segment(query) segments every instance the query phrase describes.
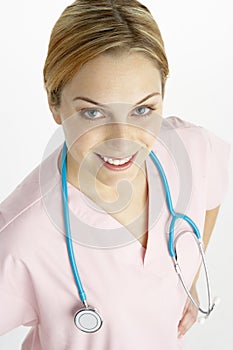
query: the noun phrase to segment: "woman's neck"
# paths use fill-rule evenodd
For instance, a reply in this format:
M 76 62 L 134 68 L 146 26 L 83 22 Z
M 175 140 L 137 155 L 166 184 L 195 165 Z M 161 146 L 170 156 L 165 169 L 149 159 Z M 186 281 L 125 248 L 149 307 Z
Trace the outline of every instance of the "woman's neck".
M 134 217 L 141 212 L 146 205 L 148 196 L 148 189 L 146 165 L 144 161 L 143 167 L 131 182 L 123 181 L 116 189 L 116 186 L 111 187 L 95 179 L 93 181 L 93 175 L 87 171 L 82 175 L 82 179 L 85 179 L 80 186 L 79 175 L 79 169 L 78 164 L 73 162 L 68 152 L 67 157 L 67 181 L 73 186 L 83 193 L 99 206 L 118 220 L 120 221 L 124 220 L 129 221 L 134 220 Z M 60 173 L 61 173 L 61 153 L 58 161 Z

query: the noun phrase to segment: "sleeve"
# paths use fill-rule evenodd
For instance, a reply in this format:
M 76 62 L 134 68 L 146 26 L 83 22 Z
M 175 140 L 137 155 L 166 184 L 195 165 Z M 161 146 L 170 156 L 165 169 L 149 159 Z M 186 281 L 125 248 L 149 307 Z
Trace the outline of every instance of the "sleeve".
M 25 265 L 22 261 L 16 259 L 10 255 L 3 256 L 2 249 L 0 249 L 0 335 L 2 335 L 17 327 L 22 325 L 27 326 L 32 326 L 36 324 L 38 319 L 37 314 L 33 306 L 35 299 L 30 279 L 30 275 Z
M 207 138 L 207 145 L 206 184 L 207 187 L 206 192 L 206 210 L 210 210 L 216 208 L 222 203 L 228 188 L 229 176 L 228 171 L 228 167 L 230 152 L 230 144 L 226 142 L 222 139 L 217 136 L 213 133 L 203 128 L 205 134 Z

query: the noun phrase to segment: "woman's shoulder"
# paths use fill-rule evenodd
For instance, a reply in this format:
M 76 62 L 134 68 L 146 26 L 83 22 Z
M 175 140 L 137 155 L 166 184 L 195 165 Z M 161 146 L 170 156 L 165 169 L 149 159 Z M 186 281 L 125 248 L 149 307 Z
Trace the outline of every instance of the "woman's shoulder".
M 185 149 L 188 154 L 198 153 L 201 149 L 204 154 L 208 146 L 206 130 L 202 127 L 191 122 L 180 118 L 175 116 L 170 116 L 172 117 L 163 118 L 161 128 L 158 136 L 161 143 L 167 148 L 176 152 L 180 153 L 181 149 Z
M 163 118 L 163 125 L 166 129 L 166 126 L 168 131 L 169 127 L 174 129 L 185 128 L 196 128 L 199 126 L 189 121 L 183 119 L 177 116 L 171 116 L 169 117 Z
M 32 217 L 32 212 L 35 206 L 35 204 L 39 199 L 39 195 L 36 183 L 37 172 L 36 168 L 32 173 L 27 176 L 8 196 L 0 205 L 0 261 L 2 262 L 10 256 L 19 257 L 23 255 L 27 245 L 30 245 L 30 240 L 28 240 L 28 232 L 27 227 L 29 223 L 29 210 L 31 219 Z M 33 235 L 33 231 L 31 231 L 31 235 Z
M 221 165 L 225 170 L 227 166 L 230 152 L 230 144 L 210 130 L 204 127 L 182 119 L 177 117 L 163 118 L 161 130 L 159 136 L 159 140 L 162 148 L 165 148 L 177 158 L 177 154 L 182 160 L 188 159 L 193 169 L 199 168 L 206 172 L 219 172 L 217 168 Z
M 0 203 L 0 232 L 11 222 L 13 221 L 25 211 L 35 204 L 41 197 L 38 184 L 39 184 L 39 167 L 36 167 L 22 182 L 18 184 L 16 188 Z
M 195 144 L 198 150 L 202 146 L 202 151 L 206 150 L 207 152 L 212 150 L 214 145 L 215 145 L 219 148 L 225 149 L 229 149 L 229 143 L 227 142 L 204 126 L 198 125 L 192 122 L 188 121 L 176 116 L 172 116 L 163 119 L 162 123 L 161 132 L 160 134 L 161 138 L 167 138 L 173 139 L 178 138 L 183 141 L 186 146 L 191 145 L 191 148 L 194 152 L 194 148 Z
M 192 177 L 196 179 L 196 189 L 204 180 L 204 184 L 206 193 L 206 211 L 215 208 L 222 203 L 225 193 L 226 193 L 229 179 L 228 171 L 230 150 L 230 143 L 226 141 L 208 129 L 177 117 L 170 117 L 163 120 L 160 136 L 161 143 L 163 148 L 165 147 L 173 157 L 176 162 L 176 166 L 180 166 L 180 170 L 185 164 L 189 164 L 191 169 Z
M 43 199 L 49 190 L 54 187 L 54 181 L 59 182 L 59 173 L 55 166 L 58 155 L 58 148 L 52 155 L 47 158 L 32 171 L 0 204 L 0 239 L 7 247 L 8 245 L 17 246 L 22 241 L 32 240 L 34 239 L 36 227 L 42 222 L 42 216 L 46 215 L 43 208 Z
M 201 126 L 194 123 L 190 121 L 188 121 L 176 116 L 171 116 L 169 117 L 163 118 L 162 122 L 161 131 L 162 133 L 177 132 L 184 134 L 188 134 L 192 133 L 198 135 L 202 135 L 204 130 Z

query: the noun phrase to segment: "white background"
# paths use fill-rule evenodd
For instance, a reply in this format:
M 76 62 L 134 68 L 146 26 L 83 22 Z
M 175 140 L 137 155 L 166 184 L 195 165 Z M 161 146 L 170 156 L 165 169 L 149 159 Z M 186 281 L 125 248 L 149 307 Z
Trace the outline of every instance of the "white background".
M 175 115 L 207 128 L 230 143 L 232 139 L 233 83 L 233 55 L 232 40 L 233 26 L 231 1 L 201 0 L 192 1 L 179 0 L 175 2 L 171 0 L 144 0 L 143 3 L 148 6 L 158 23 L 163 36 L 170 65 L 170 77 L 167 83 L 164 104 L 164 116 Z M 4 199 L 30 171 L 39 164 L 48 141 L 57 127 L 50 114 L 43 86 L 42 71 L 51 29 L 63 9 L 71 2 L 67 0 L 44 0 L 36 1 L 18 0 L 1 2 L 0 24 L 1 46 L 1 126 L 0 130 L 1 166 L 0 201 Z M 232 253 L 233 237 L 231 229 L 232 215 L 230 201 L 233 193 L 231 181 L 228 193 L 222 206 L 207 254 L 214 294 L 221 295 L 222 302 L 205 325 L 201 326 L 197 324 L 187 333 L 186 350 L 217 350 L 221 348 L 225 350 L 233 349 L 232 329 L 233 323 L 233 312 Z M 7 350 L 20 349 L 20 345 L 29 329 L 22 327 L 0 337 L 0 349 Z

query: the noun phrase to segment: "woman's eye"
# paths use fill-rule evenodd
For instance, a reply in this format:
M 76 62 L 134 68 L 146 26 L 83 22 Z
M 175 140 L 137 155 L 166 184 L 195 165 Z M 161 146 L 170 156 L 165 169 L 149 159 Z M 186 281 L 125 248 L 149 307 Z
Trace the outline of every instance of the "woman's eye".
M 83 110 L 82 113 L 84 116 L 90 119 L 95 119 L 102 116 L 102 114 L 99 110 L 95 109 L 90 109 L 86 110 Z
M 92 108 L 93 109 L 87 108 L 89 109 L 82 109 L 81 111 L 81 115 L 85 118 L 91 120 L 95 120 L 101 118 L 105 116 L 105 113 L 102 111 L 101 110 Z M 144 117 L 149 116 L 154 109 L 155 108 L 153 108 L 149 106 L 140 106 L 133 110 L 132 115 L 136 117 Z
M 139 107 L 134 110 L 134 114 L 137 116 L 145 116 L 149 114 L 150 114 L 150 113 L 152 110 L 152 108 L 145 106 L 141 106 Z

